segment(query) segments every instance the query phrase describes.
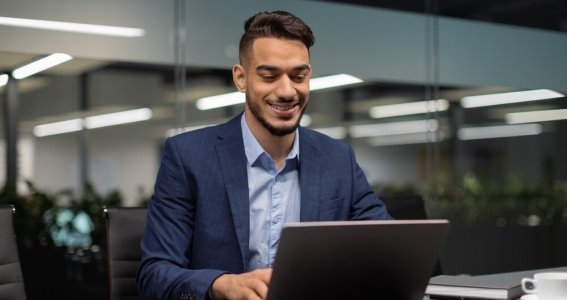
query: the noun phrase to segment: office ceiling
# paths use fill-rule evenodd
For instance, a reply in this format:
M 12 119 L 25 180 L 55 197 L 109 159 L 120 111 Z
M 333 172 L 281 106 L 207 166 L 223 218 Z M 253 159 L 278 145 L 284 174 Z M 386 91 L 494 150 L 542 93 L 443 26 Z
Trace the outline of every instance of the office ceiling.
M 442 1 L 436 0 L 405 0 L 401 1 L 381 0 L 318 0 L 323 1 L 380 8 L 384 8 L 415 12 L 436 12 L 440 15 L 445 16 L 499 23 L 556 31 L 567 32 L 567 1 L 563 0 L 446 0 Z

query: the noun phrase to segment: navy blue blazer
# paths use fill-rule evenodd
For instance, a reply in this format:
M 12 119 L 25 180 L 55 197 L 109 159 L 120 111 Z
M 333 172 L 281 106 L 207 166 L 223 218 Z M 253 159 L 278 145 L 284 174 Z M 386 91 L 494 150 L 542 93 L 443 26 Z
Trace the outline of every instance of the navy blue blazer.
M 157 177 L 154 194 L 149 204 L 146 228 L 141 244 L 142 260 L 138 275 L 139 292 L 143 299 L 206 299 L 211 283 L 223 273 L 244 273 L 249 260 L 249 200 L 246 158 L 244 148 L 239 115 L 227 123 L 175 136 L 166 140 L 160 168 Z M 352 149 L 348 144 L 334 140 L 320 133 L 299 127 L 300 156 L 299 169 L 301 194 L 300 221 L 356 220 L 369 219 L 390 219 L 383 203 L 375 196 L 362 171 L 357 164 Z

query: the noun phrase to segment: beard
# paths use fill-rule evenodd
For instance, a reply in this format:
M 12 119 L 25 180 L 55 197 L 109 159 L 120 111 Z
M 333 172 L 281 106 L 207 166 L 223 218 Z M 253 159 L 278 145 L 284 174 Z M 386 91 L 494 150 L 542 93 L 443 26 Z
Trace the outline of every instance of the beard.
M 246 102 L 253 116 L 258 120 L 261 125 L 269 131 L 271 135 L 282 137 L 295 132 L 295 131 L 299 125 L 302 116 L 306 108 L 305 101 L 301 98 L 298 105 L 303 106 L 299 113 L 299 117 L 295 123 L 295 124 L 287 126 L 276 126 L 268 121 L 262 114 L 259 105 L 254 102 L 249 100 L 248 95 L 246 95 Z M 288 102 L 286 101 L 279 101 L 282 102 Z

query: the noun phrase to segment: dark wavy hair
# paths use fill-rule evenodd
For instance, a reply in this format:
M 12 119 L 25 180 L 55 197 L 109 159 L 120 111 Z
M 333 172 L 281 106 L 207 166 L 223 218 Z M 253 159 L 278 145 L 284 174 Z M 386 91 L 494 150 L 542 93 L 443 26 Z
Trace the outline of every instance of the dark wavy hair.
M 261 12 L 249 18 L 244 25 L 244 33 L 241 38 L 239 46 L 240 60 L 243 61 L 243 55 L 249 52 L 255 39 L 263 37 L 274 37 L 300 41 L 309 49 L 315 42 L 315 38 L 310 28 L 301 19 L 290 13 L 285 11 L 275 11 L 271 12 Z

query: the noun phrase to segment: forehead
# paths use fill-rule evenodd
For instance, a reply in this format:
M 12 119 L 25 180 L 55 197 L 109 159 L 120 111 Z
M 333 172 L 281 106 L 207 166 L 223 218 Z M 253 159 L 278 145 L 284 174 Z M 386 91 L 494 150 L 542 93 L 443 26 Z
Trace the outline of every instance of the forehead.
M 250 61 L 252 66 L 265 65 L 263 64 L 283 67 L 288 66 L 294 66 L 304 64 L 309 64 L 309 52 L 306 46 L 300 41 L 287 39 L 268 37 L 263 37 L 255 40 L 252 46 Z

